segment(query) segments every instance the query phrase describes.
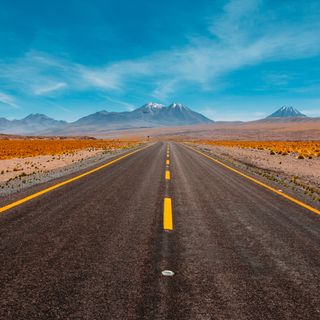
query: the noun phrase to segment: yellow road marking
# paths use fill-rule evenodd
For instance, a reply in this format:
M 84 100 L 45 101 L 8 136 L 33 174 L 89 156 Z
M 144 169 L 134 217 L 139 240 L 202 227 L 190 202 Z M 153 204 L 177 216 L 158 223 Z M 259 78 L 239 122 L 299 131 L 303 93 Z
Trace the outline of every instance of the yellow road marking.
M 170 180 L 170 171 L 168 170 L 166 170 L 165 174 L 165 178 L 166 180 Z
M 164 197 L 164 205 L 163 222 L 163 226 L 164 230 L 173 230 L 172 212 L 172 203 L 171 198 L 166 197 L 165 199 Z
M 15 207 L 42 195 L 58 188 L 89 175 L 113 164 L 142 150 L 148 147 L 149 146 L 147 146 L 124 155 L 107 163 L 96 168 L 88 171 L 84 173 L 72 178 L 59 183 L 35 193 L 28 196 L 19 200 L 9 204 L 2 207 L 0 207 L 0 213 L 1 213 Z
M 305 208 L 316 214 L 320 215 L 320 210 L 317 209 L 298 200 L 266 184 L 241 172 L 229 166 L 218 160 L 213 158 L 202 152 L 192 147 L 188 146 L 186 146 L 190 149 L 198 153 L 228 169 L 242 176 L 271 191 Z
M 167 158 L 169 158 L 169 153 L 167 153 Z
M 170 164 L 170 160 L 166 160 L 166 165 L 169 165 Z

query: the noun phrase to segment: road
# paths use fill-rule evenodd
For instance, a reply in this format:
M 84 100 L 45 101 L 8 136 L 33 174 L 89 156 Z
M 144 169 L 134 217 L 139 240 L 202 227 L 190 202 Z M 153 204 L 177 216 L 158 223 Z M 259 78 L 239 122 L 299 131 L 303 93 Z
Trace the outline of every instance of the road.
M 97 171 L 19 205 L 0 214 L 0 319 L 206 319 L 320 319 L 320 216 L 235 173 L 178 143 L 159 142 Z M 164 269 L 174 272 L 174 276 L 162 276 Z M 171 199 L 166 212 L 163 198 Z

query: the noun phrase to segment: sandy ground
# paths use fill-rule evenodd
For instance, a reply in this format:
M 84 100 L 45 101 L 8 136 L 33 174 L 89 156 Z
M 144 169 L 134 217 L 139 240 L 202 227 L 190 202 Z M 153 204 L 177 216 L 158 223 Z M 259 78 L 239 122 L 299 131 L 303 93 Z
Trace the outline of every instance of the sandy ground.
M 305 140 L 319 140 L 320 134 L 320 120 L 305 122 L 282 122 L 270 123 L 256 122 L 234 123 L 216 123 L 204 125 L 182 126 L 176 127 L 154 128 L 145 128 L 126 130 L 115 130 L 99 134 L 91 133 L 94 137 L 106 139 L 115 138 L 138 139 L 150 137 L 150 139 L 161 140 L 173 139 L 175 140 L 198 139 L 221 140 L 254 140 L 269 141 L 278 140 L 282 141 Z
M 47 172 L 59 168 L 64 167 L 70 164 L 75 162 L 82 161 L 88 157 L 92 157 L 103 152 L 100 150 L 81 150 L 73 153 L 53 156 L 49 155 L 37 156 L 35 157 L 17 158 L 2 160 L 0 160 L 0 182 L 7 181 L 14 178 L 21 177 L 32 174 L 42 172 Z
M 265 150 L 245 149 L 232 147 L 210 146 L 204 146 L 215 154 L 227 156 L 238 160 L 252 166 L 272 171 L 281 172 L 293 177 L 297 176 L 315 184 L 320 183 L 320 158 L 308 159 L 299 159 L 295 156 L 291 155 L 281 156 L 283 155 L 270 155 L 270 152 Z
M 310 197 L 318 205 L 320 202 L 320 157 L 312 159 L 298 159 L 293 155 L 270 155 L 270 152 L 265 150 L 245 149 L 234 147 L 229 147 L 202 145 L 191 144 L 196 146 L 198 148 L 211 153 L 218 158 L 227 161 L 240 168 L 250 172 L 263 178 L 279 184 L 279 189 L 290 189 L 290 191 L 298 192 Z
M 113 156 L 126 152 L 129 149 L 120 149 L 111 151 L 95 150 L 81 150 L 65 155 L 59 155 L 51 156 L 47 155 L 41 156 L 11 159 L 4 160 L 0 160 L 0 197 L 6 196 L 35 185 L 49 181 L 53 179 L 60 178 L 68 174 L 74 173 L 80 170 L 85 169 L 104 162 Z

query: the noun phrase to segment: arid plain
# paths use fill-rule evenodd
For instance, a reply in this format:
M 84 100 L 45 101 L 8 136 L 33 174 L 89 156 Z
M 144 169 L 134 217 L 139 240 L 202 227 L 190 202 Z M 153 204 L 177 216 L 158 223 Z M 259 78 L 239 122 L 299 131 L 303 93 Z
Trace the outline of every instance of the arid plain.
M 190 144 L 213 155 L 218 158 L 258 177 L 276 185 L 287 192 L 296 194 L 317 207 L 320 203 L 320 121 L 316 118 L 303 121 L 263 122 L 259 121 L 251 122 L 219 122 L 211 124 L 201 125 L 154 128 L 143 128 L 127 130 L 113 130 L 88 136 L 62 137 L 35 137 L 2 135 L 0 142 L 0 182 L 2 195 L 13 193 L 23 188 L 55 178 L 63 173 L 67 174 L 88 167 L 104 160 L 115 152 L 120 153 L 145 143 L 152 143 L 159 140 L 177 141 Z

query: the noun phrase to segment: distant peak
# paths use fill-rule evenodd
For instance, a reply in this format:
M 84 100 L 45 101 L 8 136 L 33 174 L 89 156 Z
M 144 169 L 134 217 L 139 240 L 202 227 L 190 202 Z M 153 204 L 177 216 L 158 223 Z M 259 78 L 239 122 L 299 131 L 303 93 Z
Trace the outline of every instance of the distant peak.
M 306 117 L 306 115 L 302 114 L 300 111 L 295 108 L 291 106 L 283 106 L 275 112 L 268 116 L 268 118 L 283 117 Z
M 45 119 L 50 119 L 47 115 L 38 113 L 33 113 L 35 114 L 30 114 L 24 118 L 27 119 L 40 119 L 38 118 Z

